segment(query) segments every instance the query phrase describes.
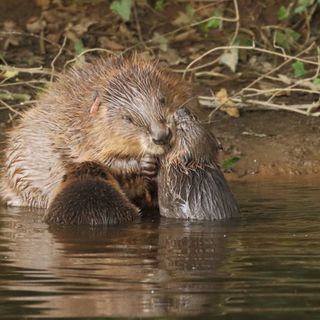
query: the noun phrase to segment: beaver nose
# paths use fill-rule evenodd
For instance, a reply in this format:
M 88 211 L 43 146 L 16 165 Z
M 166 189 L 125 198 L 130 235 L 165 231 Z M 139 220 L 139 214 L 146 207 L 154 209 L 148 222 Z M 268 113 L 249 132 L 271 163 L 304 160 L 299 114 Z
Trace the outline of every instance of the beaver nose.
M 158 128 L 152 131 L 151 135 L 153 143 L 157 144 L 158 145 L 163 145 L 167 144 L 170 140 L 172 136 L 172 132 L 171 132 L 170 128 L 166 127 L 162 128 Z

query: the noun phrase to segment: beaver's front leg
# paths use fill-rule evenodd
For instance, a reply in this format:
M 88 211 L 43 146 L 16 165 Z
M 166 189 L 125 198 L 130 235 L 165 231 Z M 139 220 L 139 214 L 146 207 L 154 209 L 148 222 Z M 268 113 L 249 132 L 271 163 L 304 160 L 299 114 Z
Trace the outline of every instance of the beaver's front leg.
M 107 163 L 107 165 L 115 176 L 122 189 L 131 201 L 139 207 L 142 208 L 157 208 L 157 190 L 155 178 L 158 174 L 159 166 L 158 160 L 155 156 L 147 155 L 139 159 L 117 159 Z
M 145 177 L 153 178 L 157 176 L 159 169 L 159 163 L 158 158 L 155 157 L 151 155 L 146 155 L 140 159 L 140 171 L 142 176 L 147 176 Z
M 155 156 L 147 155 L 139 159 L 127 158 L 115 158 L 104 163 L 110 168 L 113 174 L 124 177 L 127 176 L 138 175 L 148 177 L 154 177 L 157 175 L 159 167 L 158 160 Z

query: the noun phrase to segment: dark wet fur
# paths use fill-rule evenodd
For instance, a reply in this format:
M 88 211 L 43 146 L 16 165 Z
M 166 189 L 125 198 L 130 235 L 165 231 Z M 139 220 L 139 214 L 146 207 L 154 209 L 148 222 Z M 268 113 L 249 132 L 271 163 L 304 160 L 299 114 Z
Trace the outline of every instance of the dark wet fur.
M 115 182 L 108 180 L 108 175 L 103 166 L 93 162 L 85 162 L 84 165 L 79 165 L 74 168 L 69 170 L 64 178 L 61 189 L 50 205 L 45 216 L 45 221 L 50 224 L 85 225 L 112 225 L 129 222 L 133 220 L 139 216 L 138 209 L 133 205 L 129 201 L 124 194 L 115 187 Z
M 235 199 L 219 167 L 216 162 L 219 145 L 213 134 L 190 113 L 187 108 L 183 108 L 175 114 L 177 126 L 177 141 L 173 148 L 162 161 L 159 177 L 159 200 L 160 214 L 166 217 L 203 220 L 221 220 L 230 218 L 239 215 L 238 207 Z

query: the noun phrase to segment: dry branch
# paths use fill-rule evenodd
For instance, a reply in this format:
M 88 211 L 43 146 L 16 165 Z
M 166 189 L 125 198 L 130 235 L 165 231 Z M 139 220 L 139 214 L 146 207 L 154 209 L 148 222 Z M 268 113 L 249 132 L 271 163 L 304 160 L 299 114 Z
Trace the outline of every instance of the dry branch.
M 247 99 L 244 101 L 240 98 L 230 97 L 229 101 L 235 105 L 232 106 L 239 109 L 262 110 L 284 110 L 294 112 L 308 116 L 316 116 L 316 117 L 320 115 L 320 111 L 315 111 L 320 108 L 320 100 L 309 104 L 289 105 L 270 103 L 272 102 L 251 99 Z M 200 105 L 208 107 L 212 107 L 217 109 L 221 108 L 221 106 L 215 97 L 199 96 L 199 101 Z

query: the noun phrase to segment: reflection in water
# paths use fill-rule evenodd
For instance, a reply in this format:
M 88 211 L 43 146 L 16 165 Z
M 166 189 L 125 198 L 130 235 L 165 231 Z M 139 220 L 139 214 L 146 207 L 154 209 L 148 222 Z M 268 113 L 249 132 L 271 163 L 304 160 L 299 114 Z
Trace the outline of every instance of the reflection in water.
M 263 318 L 298 319 L 307 313 L 310 320 L 320 314 L 320 298 L 317 294 L 320 289 L 320 255 L 318 251 L 320 236 L 320 209 L 319 188 L 316 183 L 306 184 L 302 187 L 296 184 L 258 185 L 237 183 L 233 188 L 239 200 L 243 214 L 242 219 L 226 222 L 214 223 L 192 222 L 164 219 L 143 221 L 124 226 L 103 228 L 71 227 L 49 227 L 41 221 L 41 212 L 28 212 L 24 209 L 1 208 L 0 221 L 0 276 L 1 286 L 0 317 L 38 316 L 63 317 L 98 316 L 204 316 L 231 319 Z

